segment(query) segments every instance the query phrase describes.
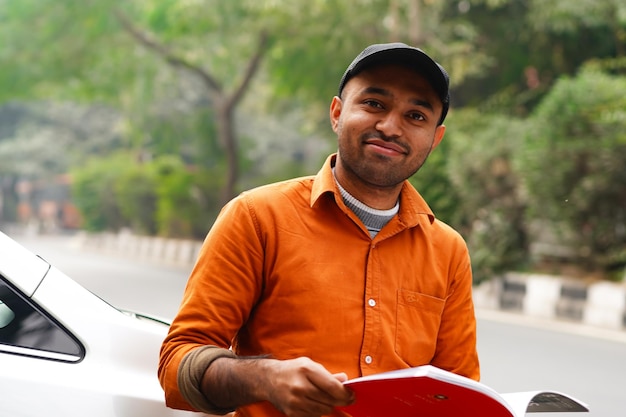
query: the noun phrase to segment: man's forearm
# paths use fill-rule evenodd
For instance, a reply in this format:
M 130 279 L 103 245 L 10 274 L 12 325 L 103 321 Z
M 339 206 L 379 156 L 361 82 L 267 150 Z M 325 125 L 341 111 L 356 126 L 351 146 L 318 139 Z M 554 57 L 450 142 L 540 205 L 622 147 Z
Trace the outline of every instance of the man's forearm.
M 252 358 L 235 358 L 223 357 L 215 360 L 207 369 L 202 379 L 201 389 L 206 399 L 216 407 L 223 410 L 233 409 L 256 402 L 269 400 L 270 382 L 269 378 L 271 365 L 278 361 L 272 359 L 256 357 Z
M 215 360 L 206 370 L 202 380 L 201 389 L 207 401 L 223 412 L 261 401 L 268 401 L 278 410 L 290 417 L 317 417 L 330 414 L 335 407 L 349 405 L 353 400 L 353 394 L 341 383 L 347 379 L 346 373 L 331 374 L 322 365 L 304 357 L 287 360 L 278 360 L 264 357 L 246 358 L 221 357 Z

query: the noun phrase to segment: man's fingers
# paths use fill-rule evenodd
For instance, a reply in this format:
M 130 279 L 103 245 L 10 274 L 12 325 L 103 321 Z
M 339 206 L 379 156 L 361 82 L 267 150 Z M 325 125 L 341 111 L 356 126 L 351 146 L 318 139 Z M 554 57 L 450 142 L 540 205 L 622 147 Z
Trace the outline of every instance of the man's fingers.
M 314 399 L 320 402 L 334 406 L 341 406 L 350 404 L 352 400 L 353 394 L 349 389 L 342 384 L 342 379 L 347 381 L 347 375 L 343 373 L 331 374 L 323 368 L 321 372 L 314 372 L 307 376 L 312 384 L 316 386 L 322 396 Z
M 333 378 L 334 376 L 338 381 L 342 383 L 347 381 L 348 379 L 347 374 L 342 372 L 343 373 L 339 373 L 333 374 Z

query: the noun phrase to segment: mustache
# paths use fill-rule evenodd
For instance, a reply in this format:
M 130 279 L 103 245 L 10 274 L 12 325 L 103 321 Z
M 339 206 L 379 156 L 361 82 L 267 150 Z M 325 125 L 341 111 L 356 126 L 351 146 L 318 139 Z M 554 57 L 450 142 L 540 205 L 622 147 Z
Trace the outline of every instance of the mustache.
M 410 153 L 411 147 L 407 144 L 396 139 L 396 137 L 390 137 L 381 132 L 375 131 L 369 131 L 371 132 L 366 132 L 361 135 L 361 141 L 364 142 L 371 139 L 376 139 L 381 140 L 385 142 L 393 143 L 405 150 L 408 153 Z

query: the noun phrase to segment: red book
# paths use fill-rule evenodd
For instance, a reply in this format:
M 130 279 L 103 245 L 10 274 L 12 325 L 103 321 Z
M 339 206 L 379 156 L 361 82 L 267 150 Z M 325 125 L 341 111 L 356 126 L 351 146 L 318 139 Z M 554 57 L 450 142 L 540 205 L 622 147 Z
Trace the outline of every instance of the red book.
M 538 391 L 500 394 L 486 385 L 465 377 L 429 365 L 387 372 L 349 380 L 343 383 L 355 392 L 355 404 L 339 409 L 354 417 L 461 417 L 522 417 L 529 412 L 589 412 L 588 406 L 568 395 L 553 391 Z

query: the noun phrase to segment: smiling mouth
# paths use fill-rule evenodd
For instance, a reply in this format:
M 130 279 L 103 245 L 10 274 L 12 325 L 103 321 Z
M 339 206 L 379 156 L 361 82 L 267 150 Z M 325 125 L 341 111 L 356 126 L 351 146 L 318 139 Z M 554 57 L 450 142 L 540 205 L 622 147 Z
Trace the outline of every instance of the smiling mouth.
M 389 155 L 406 154 L 407 152 L 405 148 L 393 142 L 386 141 L 379 139 L 370 139 L 365 141 L 365 144 L 370 146 L 380 153 L 388 154 Z

